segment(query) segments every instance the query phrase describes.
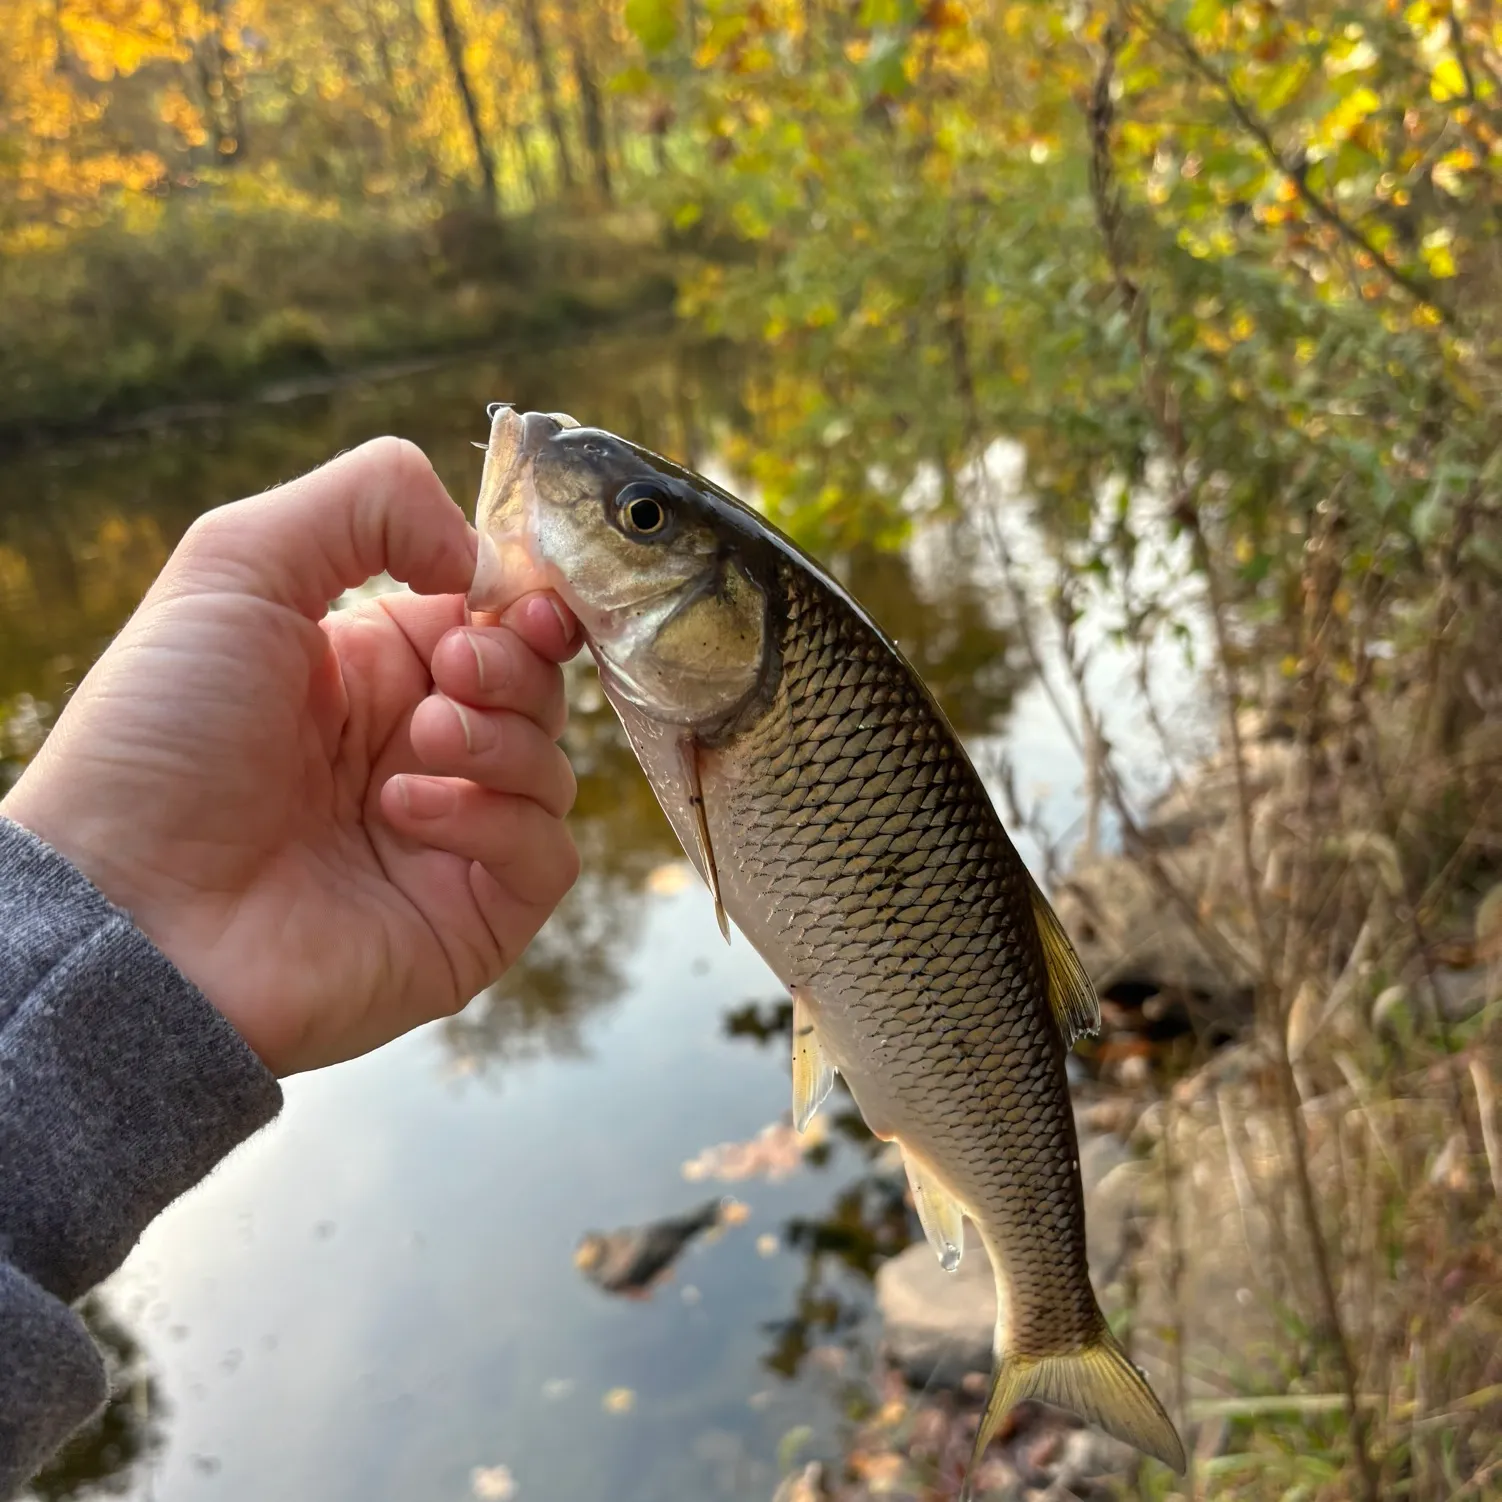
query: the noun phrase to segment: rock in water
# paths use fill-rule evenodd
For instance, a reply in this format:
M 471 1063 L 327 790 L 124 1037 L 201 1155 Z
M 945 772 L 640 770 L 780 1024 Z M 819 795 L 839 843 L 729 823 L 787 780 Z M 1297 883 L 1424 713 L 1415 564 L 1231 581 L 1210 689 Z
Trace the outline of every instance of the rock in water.
M 912 1387 L 956 1387 L 969 1374 L 990 1372 L 997 1299 L 990 1267 L 983 1257 L 966 1255 L 955 1273 L 945 1273 L 927 1244 L 920 1241 L 883 1265 L 876 1275 L 876 1301 L 884 1321 L 884 1342 L 888 1357 Z

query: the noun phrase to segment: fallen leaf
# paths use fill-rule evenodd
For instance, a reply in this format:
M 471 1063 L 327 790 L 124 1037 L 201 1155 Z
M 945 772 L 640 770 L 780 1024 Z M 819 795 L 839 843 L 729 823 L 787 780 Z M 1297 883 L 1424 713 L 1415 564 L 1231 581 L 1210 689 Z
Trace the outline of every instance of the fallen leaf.
M 622 1414 L 630 1412 L 635 1406 L 635 1394 L 633 1389 L 621 1386 L 610 1389 L 604 1396 L 603 1407 L 607 1412 Z
M 778 1238 L 775 1234 L 765 1233 L 757 1238 L 756 1249 L 759 1255 L 764 1258 L 774 1257 L 780 1249 L 780 1243 Z
M 789 1124 L 781 1122 L 770 1124 L 748 1142 L 719 1144 L 705 1149 L 682 1167 L 682 1176 L 692 1182 L 713 1178 L 723 1182 L 734 1182 L 756 1177 L 780 1180 L 797 1170 L 807 1151 L 827 1141 L 828 1127 L 823 1118 L 816 1118 L 802 1135 Z
M 851 1455 L 849 1463 L 852 1471 L 878 1494 L 892 1491 L 900 1484 L 904 1469 L 903 1456 L 891 1452 L 869 1455 L 858 1451 Z

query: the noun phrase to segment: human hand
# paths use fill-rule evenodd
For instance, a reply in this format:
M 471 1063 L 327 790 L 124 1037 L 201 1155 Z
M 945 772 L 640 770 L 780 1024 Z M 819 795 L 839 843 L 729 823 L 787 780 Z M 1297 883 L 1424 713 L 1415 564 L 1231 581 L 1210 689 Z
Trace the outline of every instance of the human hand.
M 286 486 L 208 513 L 191 528 L 131 620 L 80 685 L 41 750 L 0 807 L 72 860 L 209 998 L 278 1075 L 346 1060 L 463 1005 L 514 961 L 577 876 L 577 856 L 563 821 L 576 787 L 557 739 L 566 718 L 560 663 L 581 640 L 573 619 L 551 594 L 519 598 L 495 626 L 466 627 L 464 597 L 473 569 L 476 539 L 419 449 L 396 439 L 377 439 Z M 327 616 L 327 601 L 385 569 L 415 590 Z

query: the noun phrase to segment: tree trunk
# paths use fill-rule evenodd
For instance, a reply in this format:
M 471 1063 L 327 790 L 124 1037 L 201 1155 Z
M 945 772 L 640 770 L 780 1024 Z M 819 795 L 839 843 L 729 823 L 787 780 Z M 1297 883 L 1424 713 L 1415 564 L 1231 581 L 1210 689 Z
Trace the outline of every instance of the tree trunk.
M 385 20 L 372 0 L 362 0 L 365 26 L 373 41 L 383 96 L 383 107 L 386 118 L 387 151 L 393 165 L 404 177 L 410 168 L 412 154 L 408 111 L 400 89 Z
M 225 41 L 225 0 L 211 0 L 205 8 L 211 29 L 193 44 L 192 53 L 206 108 L 205 113 L 214 138 L 215 161 L 226 164 L 242 155 L 245 148 L 243 106 L 243 89 L 240 66 Z
M 481 176 L 482 192 L 487 206 L 493 211 L 498 203 L 494 162 L 489 145 L 485 137 L 475 96 L 464 60 L 464 40 L 450 0 L 434 0 L 437 19 L 456 88 L 471 136 Z
M 576 182 L 573 162 L 563 121 L 558 107 L 555 84 L 537 0 L 522 0 L 522 15 L 529 39 L 546 121 L 558 155 L 560 179 L 565 189 L 572 189 Z
M 517 128 L 516 136 L 528 186 L 534 207 L 540 207 L 546 199 L 546 186 L 533 147 L 533 127 L 524 121 Z
M 582 38 L 576 33 L 571 41 L 573 65 L 580 96 L 585 143 L 592 162 L 596 184 L 601 198 L 608 203 L 612 196 L 611 171 L 602 97 Z

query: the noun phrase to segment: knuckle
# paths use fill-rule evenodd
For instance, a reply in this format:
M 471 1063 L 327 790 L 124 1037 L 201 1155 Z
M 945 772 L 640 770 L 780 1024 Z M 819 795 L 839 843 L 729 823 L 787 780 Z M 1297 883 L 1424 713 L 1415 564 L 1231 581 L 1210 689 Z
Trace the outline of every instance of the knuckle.
M 569 714 L 566 691 L 562 675 L 558 674 L 550 686 L 546 698 L 543 718 L 550 737 L 556 740 L 563 735 L 568 726 Z
M 432 1014 L 432 1020 L 440 1020 L 456 1016 L 467 1006 L 472 994 L 467 980 L 461 982 L 456 975 L 456 984 L 453 990 L 437 999 Z
M 582 863 L 577 847 L 570 832 L 566 826 L 562 826 L 559 833 L 558 868 L 558 886 L 555 901 L 561 899 L 574 885 L 581 873 Z
M 423 450 L 410 439 L 388 434 L 368 440 L 357 452 L 363 451 L 374 465 L 389 469 L 402 478 L 411 478 L 431 471 L 432 466 Z
M 170 591 L 208 586 L 222 586 L 233 573 L 252 560 L 256 551 L 254 539 L 259 500 L 241 500 L 216 507 L 196 518 L 181 537 L 162 576 L 161 588 Z
M 497 704 L 509 704 L 517 695 L 519 660 L 514 641 L 508 634 L 496 633 L 484 649 L 483 681 L 485 694 L 490 701 Z
M 243 510 L 249 503 L 240 502 L 221 505 L 199 515 L 186 530 L 176 550 L 179 556 L 196 557 L 217 547 L 234 528 L 237 518 L 243 515 Z
M 560 805 L 559 811 L 560 817 L 564 817 L 573 809 L 577 796 L 578 787 L 576 776 L 568 759 L 560 750 L 557 754 L 560 765 L 559 778 L 561 793 L 559 801 Z

